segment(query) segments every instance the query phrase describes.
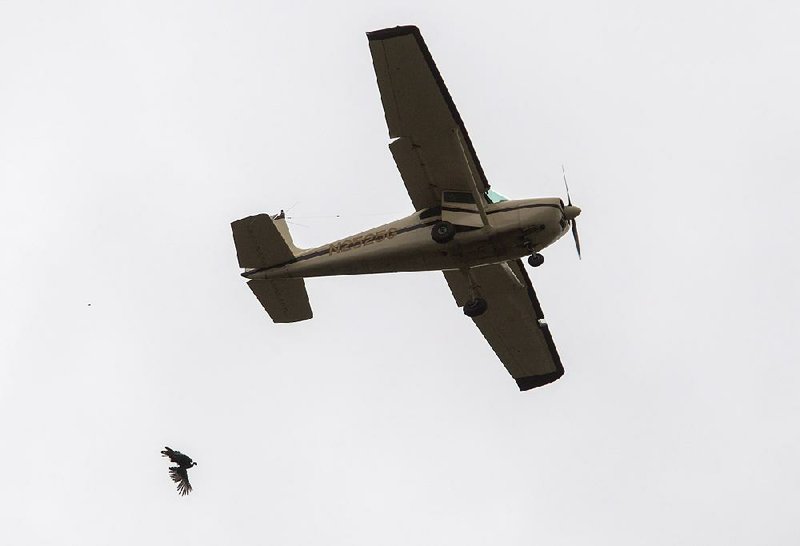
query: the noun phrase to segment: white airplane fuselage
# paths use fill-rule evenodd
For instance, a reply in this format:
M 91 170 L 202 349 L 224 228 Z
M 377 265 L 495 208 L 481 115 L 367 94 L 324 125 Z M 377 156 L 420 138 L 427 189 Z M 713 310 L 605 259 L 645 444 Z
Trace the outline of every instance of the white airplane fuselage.
M 520 258 L 546 248 L 565 234 L 569 228 L 563 201 L 557 197 L 519 200 L 509 200 L 484 206 L 490 226 L 476 227 L 459 227 L 453 240 L 443 244 L 435 242 L 431 236 L 431 229 L 442 217 L 438 209 L 428 209 L 334 242 L 303 251 L 288 262 L 269 267 L 248 269 L 241 275 L 249 279 L 270 279 L 382 273 L 466 269 Z

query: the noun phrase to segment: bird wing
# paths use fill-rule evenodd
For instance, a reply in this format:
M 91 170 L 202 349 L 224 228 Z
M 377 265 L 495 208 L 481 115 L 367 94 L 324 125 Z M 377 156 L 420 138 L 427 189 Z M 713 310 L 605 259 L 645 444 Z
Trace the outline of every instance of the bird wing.
M 165 449 L 161 451 L 162 456 L 164 457 L 168 457 L 171 461 L 172 462 L 176 462 L 175 459 L 175 455 L 180 452 L 177 452 L 168 447 L 165 447 Z
M 168 457 L 172 462 L 184 467 L 190 467 L 193 461 L 190 457 L 176 450 L 167 447 L 161 451 L 163 457 Z
M 170 467 L 170 476 L 173 481 L 178 484 L 177 489 L 181 496 L 186 495 L 193 490 L 189 481 L 187 469 L 180 467 Z

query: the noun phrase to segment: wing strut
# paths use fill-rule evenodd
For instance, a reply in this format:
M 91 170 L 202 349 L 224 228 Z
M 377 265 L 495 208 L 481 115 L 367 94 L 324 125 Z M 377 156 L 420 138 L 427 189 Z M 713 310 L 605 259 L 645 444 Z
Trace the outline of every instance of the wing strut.
M 485 227 L 489 227 L 490 226 L 487 214 L 486 213 L 483 200 L 479 190 L 478 189 L 474 173 L 465 148 L 462 134 L 458 128 L 453 130 L 459 145 L 465 163 L 469 174 L 470 184 L 470 189 L 473 195 L 480 216 Z

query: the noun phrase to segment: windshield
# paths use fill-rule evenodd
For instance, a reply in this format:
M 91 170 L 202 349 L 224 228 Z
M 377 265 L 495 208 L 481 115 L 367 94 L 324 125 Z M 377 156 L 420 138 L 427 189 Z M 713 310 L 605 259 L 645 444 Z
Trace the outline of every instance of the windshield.
M 498 203 L 510 200 L 503 195 L 494 191 L 494 190 L 489 189 L 486 195 L 490 203 Z

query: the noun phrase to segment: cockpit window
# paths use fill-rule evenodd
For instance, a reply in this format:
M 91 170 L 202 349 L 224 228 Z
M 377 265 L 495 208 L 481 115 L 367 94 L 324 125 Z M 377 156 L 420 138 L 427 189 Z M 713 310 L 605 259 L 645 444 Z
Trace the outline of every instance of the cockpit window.
M 475 200 L 472 194 L 468 192 L 445 191 L 443 194 L 443 202 L 459 203 L 470 204 L 475 204 Z
M 494 191 L 494 190 L 489 189 L 486 195 L 490 203 L 498 203 L 510 200 L 503 195 Z

